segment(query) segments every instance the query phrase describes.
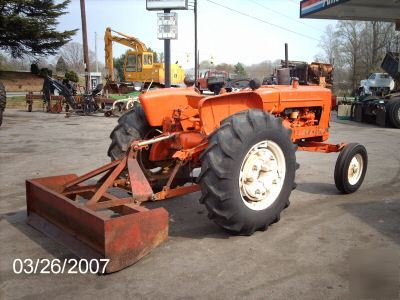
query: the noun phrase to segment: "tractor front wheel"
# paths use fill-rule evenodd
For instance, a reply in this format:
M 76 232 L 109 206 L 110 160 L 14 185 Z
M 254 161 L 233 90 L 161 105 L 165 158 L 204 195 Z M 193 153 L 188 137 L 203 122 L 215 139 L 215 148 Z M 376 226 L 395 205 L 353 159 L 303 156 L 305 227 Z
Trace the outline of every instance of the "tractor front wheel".
M 132 141 L 138 140 L 149 139 L 159 134 L 159 128 L 152 127 L 148 124 L 143 107 L 139 104 L 134 106 L 134 108 L 122 115 L 118 120 L 118 124 L 110 134 L 111 142 L 108 151 L 108 155 L 112 160 L 116 160 L 122 158 L 129 148 Z M 146 176 L 155 192 L 160 191 L 166 183 L 176 163 L 173 159 L 160 162 L 154 162 L 149 160 L 149 150 L 144 150 L 137 153 L 137 160 L 145 176 Z M 171 187 L 193 180 L 190 176 L 191 169 L 190 171 L 189 165 L 184 165 L 178 172 L 171 186 Z
M 390 125 L 391 125 L 396 128 L 400 128 L 400 98 L 394 98 L 390 100 L 389 99 L 388 112 L 389 121 Z
M 348 194 L 352 193 L 358 190 L 362 183 L 366 174 L 368 159 L 367 151 L 363 145 L 356 143 L 352 143 L 345 146 L 340 153 L 338 157 L 336 162 L 334 174 L 335 184 L 339 191 L 343 193 Z
M 259 110 L 247 110 L 233 115 L 223 121 L 220 128 L 210 137 L 209 146 L 201 156 L 202 165 L 199 180 L 202 192 L 201 203 L 205 204 L 209 212 L 209 218 L 214 220 L 220 226 L 236 234 L 250 235 L 257 230 L 264 230 L 271 224 L 279 220 L 281 211 L 289 205 L 289 199 L 294 183 L 296 164 L 295 147 L 290 138 L 290 131 L 283 126 L 281 119 Z

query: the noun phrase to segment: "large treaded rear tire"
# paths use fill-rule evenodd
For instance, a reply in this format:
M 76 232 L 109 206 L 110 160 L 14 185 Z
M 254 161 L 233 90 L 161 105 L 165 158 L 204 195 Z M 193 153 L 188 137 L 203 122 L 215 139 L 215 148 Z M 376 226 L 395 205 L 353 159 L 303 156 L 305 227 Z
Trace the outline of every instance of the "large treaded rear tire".
M 265 230 L 270 224 L 279 221 L 281 211 L 289 205 L 289 197 L 294 185 L 296 165 L 295 147 L 290 138 L 291 132 L 282 125 L 282 120 L 260 110 L 247 110 L 233 115 L 221 122 L 221 127 L 210 136 L 208 147 L 201 156 L 202 168 L 199 178 L 202 194 L 200 201 L 208 208 L 209 218 L 223 228 L 235 234 L 250 235 L 257 230 Z M 286 174 L 279 194 L 272 204 L 263 210 L 251 210 L 245 203 L 240 191 L 239 182 L 240 171 L 244 160 L 249 149 L 261 141 L 269 140 L 279 145 L 283 153 L 286 166 Z
M 400 128 L 400 98 L 391 98 L 393 99 L 389 100 L 388 111 L 388 117 L 390 125 L 396 128 Z
M 3 118 L 3 113 L 6 107 L 6 93 L 5 88 L 2 82 L 0 82 L 0 126 L 1 126 Z

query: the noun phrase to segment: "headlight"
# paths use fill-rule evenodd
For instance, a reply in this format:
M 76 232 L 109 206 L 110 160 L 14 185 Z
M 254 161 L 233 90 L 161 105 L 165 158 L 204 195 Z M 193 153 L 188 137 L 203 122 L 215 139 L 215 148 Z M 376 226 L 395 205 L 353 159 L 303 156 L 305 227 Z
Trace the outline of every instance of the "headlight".
M 133 84 L 135 92 L 136 91 L 141 91 L 142 89 L 142 83 L 140 82 L 134 82 Z

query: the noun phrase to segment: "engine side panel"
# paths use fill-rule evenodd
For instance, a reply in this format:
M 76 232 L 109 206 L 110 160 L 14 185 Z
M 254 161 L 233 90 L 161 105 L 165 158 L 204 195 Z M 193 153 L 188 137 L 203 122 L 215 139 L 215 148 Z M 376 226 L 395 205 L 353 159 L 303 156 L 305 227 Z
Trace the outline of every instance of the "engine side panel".
M 175 109 L 184 109 L 190 106 L 197 109 L 198 102 L 204 97 L 197 93 L 191 88 L 170 88 L 168 89 L 161 89 L 149 91 L 140 95 L 139 100 L 143 107 L 147 120 L 151 126 L 162 126 L 164 117 L 171 117 Z
M 331 107 L 331 90 L 317 86 L 264 86 L 254 91 L 246 91 L 235 93 L 229 93 L 203 99 L 199 104 L 199 110 L 203 131 L 207 134 L 209 134 L 219 127 L 222 120 L 237 112 L 249 109 L 261 109 L 282 118 L 284 125 L 292 130 L 292 140 L 295 142 L 301 139 L 311 139 L 319 141 L 325 141 L 329 136 L 329 122 Z
M 331 99 L 332 95 L 331 90 L 317 86 L 300 86 L 296 87 L 290 86 L 270 86 L 270 87 L 258 89 L 257 92 L 263 100 L 264 110 L 272 113 L 282 118 L 285 126 L 292 130 L 292 139 L 294 142 L 302 139 L 307 139 L 314 138 L 324 142 L 329 136 L 329 123 L 331 108 Z M 279 94 L 279 98 L 278 102 L 271 102 L 270 92 L 266 92 L 265 89 L 273 89 Z

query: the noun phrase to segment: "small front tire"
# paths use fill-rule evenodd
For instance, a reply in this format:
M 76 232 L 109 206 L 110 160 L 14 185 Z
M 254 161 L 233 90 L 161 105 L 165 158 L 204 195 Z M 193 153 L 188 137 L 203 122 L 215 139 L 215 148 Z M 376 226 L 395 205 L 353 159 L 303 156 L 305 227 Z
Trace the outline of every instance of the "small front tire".
M 367 152 L 364 146 L 355 142 L 350 144 L 346 145 L 340 153 L 336 162 L 334 176 L 335 184 L 339 191 L 343 193 L 348 194 L 352 193 L 358 190 L 362 183 L 364 179 L 366 173 L 368 161 L 368 157 Z

